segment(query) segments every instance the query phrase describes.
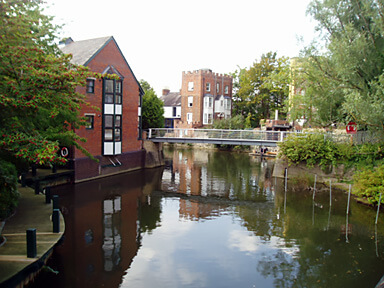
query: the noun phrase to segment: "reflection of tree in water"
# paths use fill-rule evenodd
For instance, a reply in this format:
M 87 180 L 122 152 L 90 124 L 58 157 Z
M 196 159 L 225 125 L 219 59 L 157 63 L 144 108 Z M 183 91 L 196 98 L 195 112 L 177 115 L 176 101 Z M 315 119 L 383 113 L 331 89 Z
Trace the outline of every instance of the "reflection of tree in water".
M 150 232 L 160 226 L 160 216 L 162 211 L 161 206 L 161 196 L 159 195 L 148 195 L 145 202 L 140 204 L 139 212 L 140 226 L 141 232 Z
M 262 163 L 253 161 L 249 155 L 245 154 L 216 152 L 210 154 L 209 161 L 207 165 L 207 169 L 211 179 L 220 178 L 230 184 L 228 186 L 231 191 L 227 193 L 233 198 L 238 200 L 257 201 L 264 201 L 268 200 L 269 196 L 264 186 L 264 175 L 262 175 L 261 164 Z
M 363 282 L 365 287 L 374 287 L 379 280 L 376 275 L 380 275 L 384 268 L 382 255 L 378 258 L 374 257 L 375 249 L 375 243 L 365 231 L 361 234 L 358 225 L 353 226 L 354 232 L 349 238 L 349 243 L 345 242 L 345 237 L 342 233 L 342 228 L 345 218 L 337 215 L 332 215 L 331 224 L 327 229 L 328 215 L 327 209 L 318 211 L 314 225 L 311 218 L 301 211 L 288 206 L 286 215 L 280 220 L 281 224 L 271 221 L 269 231 L 270 235 L 279 237 L 281 244 L 274 248 L 275 252 L 266 255 L 259 261 L 257 270 L 265 276 L 275 278 L 275 287 L 361 287 Z M 248 220 L 248 229 L 262 229 L 264 226 L 257 226 Z M 256 230 L 255 234 L 259 235 L 267 232 L 266 228 L 262 230 Z M 242 215 L 247 219 L 249 215 Z

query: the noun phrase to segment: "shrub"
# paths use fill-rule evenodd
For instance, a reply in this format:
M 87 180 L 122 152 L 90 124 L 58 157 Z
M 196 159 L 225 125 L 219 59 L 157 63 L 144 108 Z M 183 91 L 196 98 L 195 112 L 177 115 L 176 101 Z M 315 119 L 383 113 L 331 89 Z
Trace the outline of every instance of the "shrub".
M 323 135 L 319 134 L 308 134 L 301 136 L 291 136 L 283 142 L 279 144 L 280 150 L 279 157 L 283 157 L 287 159 L 290 164 L 303 162 L 307 164 L 308 167 L 312 167 L 316 164 L 318 164 L 323 168 L 327 167 L 327 166 L 336 164 L 338 152 L 337 146 L 331 141 L 327 139 L 325 139 Z
M 380 194 L 384 192 L 384 165 L 380 165 L 373 168 L 367 168 L 362 170 L 362 171 L 355 174 L 354 177 L 353 193 L 360 197 L 366 198 L 370 204 L 376 204 L 379 202 Z M 384 201 L 384 197 L 382 197 L 382 204 Z
M 19 195 L 17 188 L 17 174 L 16 169 L 14 165 L 8 162 L 4 161 L 0 159 L 0 219 L 4 219 L 8 217 L 12 214 L 18 203 Z

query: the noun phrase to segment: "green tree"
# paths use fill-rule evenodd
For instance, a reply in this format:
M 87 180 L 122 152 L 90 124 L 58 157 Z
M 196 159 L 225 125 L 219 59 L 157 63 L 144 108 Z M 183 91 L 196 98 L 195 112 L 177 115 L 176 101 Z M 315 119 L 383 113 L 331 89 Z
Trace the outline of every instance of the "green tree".
M 288 59 L 284 57 L 278 59 L 276 53 L 270 52 L 261 56 L 260 62 L 256 62 L 248 69 L 241 69 L 233 74 L 235 80 L 234 85 L 235 90 L 233 106 L 234 114 L 239 114 L 251 121 L 251 126 L 254 127 L 258 126 L 261 119 L 266 119 L 271 117 L 276 109 L 283 115 L 286 115 L 285 102 L 289 94 L 290 72 Z
M 321 32 L 321 41 L 315 42 L 306 49 L 307 64 L 311 65 L 308 69 L 310 76 L 307 88 L 319 82 L 317 86 L 309 92 L 314 101 L 314 106 L 318 111 L 318 118 L 324 121 L 328 112 L 328 122 L 340 119 L 347 121 L 354 120 L 359 124 L 377 132 L 384 138 L 384 100 L 384 72 L 384 24 L 383 20 L 384 8 L 382 1 L 370 0 L 316 0 L 311 2 L 308 11 L 318 23 L 317 29 Z M 327 103 L 329 108 L 326 114 L 325 112 Z
M 79 144 L 80 138 L 71 130 L 84 124 L 79 115 L 79 108 L 84 102 L 83 96 L 76 92 L 76 87 L 80 85 L 84 86 L 88 73 L 85 67 L 70 64 L 71 57 L 63 55 L 53 41 L 58 27 L 51 25 L 51 18 L 42 14 L 41 1 L 21 0 L 0 0 L 0 128 L 0 158 L 16 163 L 33 163 L 45 165 L 56 163 L 65 163 L 66 159 L 62 158 L 57 153 L 60 145 L 74 145 L 84 151 Z
M 164 127 L 164 113 L 163 102 L 157 96 L 155 92 L 148 82 L 144 80 L 140 80 L 140 84 L 142 87 L 145 93 L 143 97 L 142 112 L 142 129 L 156 128 L 160 128 Z

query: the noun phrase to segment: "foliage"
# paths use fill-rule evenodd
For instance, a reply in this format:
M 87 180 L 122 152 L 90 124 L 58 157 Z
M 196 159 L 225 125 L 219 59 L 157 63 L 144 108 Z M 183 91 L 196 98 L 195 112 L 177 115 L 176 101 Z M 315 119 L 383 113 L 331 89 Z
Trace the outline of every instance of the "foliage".
M 307 59 L 305 69 L 307 74 L 305 87 L 307 87 L 306 96 L 304 103 L 311 111 L 315 112 L 316 120 L 324 125 L 337 121 L 346 121 L 353 120 L 361 126 L 375 131 L 384 137 L 384 96 L 384 24 L 383 20 L 384 8 L 382 1 L 370 0 L 357 1 L 353 0 L 313 0 L 310 5 L 308 11 L 318 23 L 317 29 L 320 33 L 321 41 L 315 42 L 306 49 L 305 55 Z
M 213 128 L 216 129 L 224 129 L 239 130 L 244 128 L 244 119 L 242 115 L 237 115 L 233 117 L 225 119 L 216 119 L 213 124 Z
M 164 127 L 164 113 L 163 102 L 157 96 L 155 92 L 146 80 L 141 80 L 140 83 L 145 93 L 143 97 L 142 114 L 142 129 L 156 128 L 160 128 Z
M 336 164 L 337 154 L 337 149 L 335 144 L 330 140 L 325 138 L 324 135 L 318 134 L 307 134 L 302 136 L 296 135 L 289 136 L 287 140 L 279 144 L 280 149 L 279 156 L 287 159 L 290 164 L 295 163 L 305 162 L 307 166 L 311 167 L 317 164 L 324 168 L 325 167 L 331 164 Z
M 11 215 L 14 210 L 18 204 L 19 194 L 17 190 L 17 173 L 14 165 L 8 162 L 4 161 L 0 159 L 0 220 L 4 219 Z
M 372 167 L 381 164 L 384 154 L 384 143 L 356 145 L 352 145 L 348 143 L 336 143 L 327 137 L 327 134 L 311 134 L 303 135 L 297 134 L 289 136 L 284 142 L 279 143 L 280 150 L 279 153 L 279 157 L 287 159 L 290 164 L 306 163 L 310 168 L 317 164 L 324 169 L 331 165 L 335 166 L 342 163 L 348 167 L 354 166 L 357 170 L 363 167 Z
M 257 127 L 261 119 L 269 119 L 277 108 L 280 114 L 285 115 L 285 102 L 288 96 L 290 79 L 290 71 L 287 57 L 277 58 L 276 53 L 269 52 L 261 57 L 260 62 L 254 62 L 252 66 L 248 69 L 241 69 L 233 73 L 234 79 L 233 113 L 242 116 L 247 119 L 247 124 L 248 128 Z
M 40 5 L 41 1 L 18 0 L 14 1 L 0 0 L 0 132 L 0 155 L 8 154 L 13 157 L 13 162 L 22 161 L 44 165 L 65 163 L 66 159 L 57 154 L 60 145 L 74 145 L 82 150 L 79 141 L 83 141 L 71 130 L 85 124 L 79 116 L 80 105 L 84 103 L 83 96 L 75 91 L 77 86 L 85 86 L 85 80 L 89 73 L 85 67 L 70 64 L 71 56 L 62 54 L 58 48 L 53 42 L 58 27 L 51 25 L 51 18 L 42 14 Z
M 380 194 L 384 193 L 384 165 L 380 165 L 374 168 L 368 168 L 364 169 L 360 172 L 354 175 L 354 180 L 353 191 L 355 195 L 366 198 L 370 204 L 379 204 Z M 382 197 L 381 203 L 384 203 L 384 197 Z

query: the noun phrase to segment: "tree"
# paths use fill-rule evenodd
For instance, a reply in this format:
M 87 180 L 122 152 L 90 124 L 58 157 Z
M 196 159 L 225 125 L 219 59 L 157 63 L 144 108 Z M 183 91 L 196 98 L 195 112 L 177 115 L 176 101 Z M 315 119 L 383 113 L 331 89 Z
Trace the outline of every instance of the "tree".
M 140 84 L 142 87 L 145 93 L 143 97 L 142 112 L 142 125 L 143 129 L 156 128 L 160 128 L 164 127 L 164 113 L 163 102 L 157 96 L 155 92 L 148 82 L 144 80 L 140 80 Z
M 71 130 L 85 124 L 79 115 L 80 106 L 84 103 L 83 96 L 75 91 L 78 85 L 85 86 L 85 80 L 89 73 L 85 67 L 70 64 L 71 57 L 63 55 L 53 41 L 58 27 L 51 25 L 51 18 L 42 14 L 41 9 L 42 1 L 22 0 L 0 0 L 0 123 L 0 157 L 14 163 L 33 163 L 43 165 L 65 163 L 66 159 L 59 156 L 57 152 L 60 145 L 73 145 L 84 151 L 78 141 L 82 140 Z
M 284 57 L 278 59 L 276 53 L 270 52 L 261 56 L 260 62 L 256 62 L 248 69 L 241 69 L 233 74 L 235 81 L 234 86 L 235 90 L 233 106 L 234 114 L 240 114 L 250 122 L 252 127 L 258 126 L 260 120 L 269 118 L 277 108 L 281 114 L 286 115 L 285 102 L 288 96 L 290 79 L 289 66 L 288 59 Z
M 316 0 L 311 2 L 308 11 L 318 23 L 317 30 L 321 32 L 322 41 L 313 43 L 306 51 L 309 67 L 309 87 L 320 82 L 316 89 L 309 92 L 314 100 L 319 99 L 315 107 L 320 111 L 324 110 L 320 103 L 335 103 L 329 107 L 338 110 L 336 114 L 328 112 L 335 119 L 329 119 L 333 121 L 338 118 L 346 122 L 352 120 L 369 129 L 378 132 L 384 138 L 384 92 L 384 21 L 384 6 L 382 1 L 370 0 Z M 324 120 L 324 116 L 318 116 Z

